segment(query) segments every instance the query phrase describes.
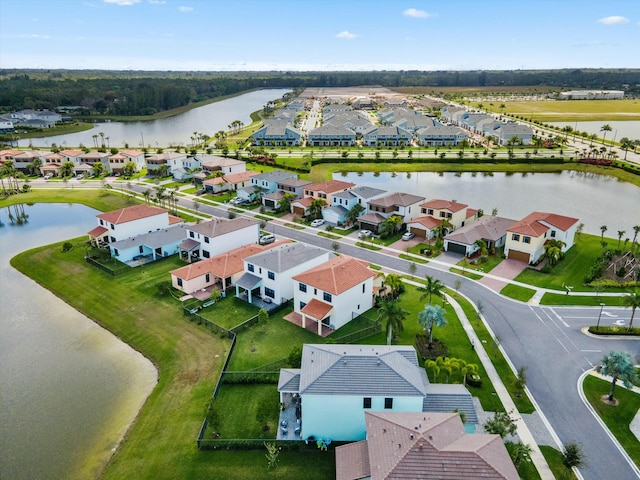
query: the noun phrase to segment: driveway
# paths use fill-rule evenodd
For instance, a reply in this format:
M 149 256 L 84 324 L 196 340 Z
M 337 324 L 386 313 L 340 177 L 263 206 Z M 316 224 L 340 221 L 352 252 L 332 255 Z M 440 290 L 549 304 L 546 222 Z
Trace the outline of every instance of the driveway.
M 444 263 L 452 265 L 456 265 L 463 257 L 463 255 L 458 253 L 445 251 L 436 257 L 433 258 Z
M 506 280 L 512 280 L 529 266 L 524 262 L 510 259 L 505 259 L 493 269 L 489 272 L 491 276 L 494 276 L 502 278 Z M 499 280 L 491 277 L 485 276 L 479 282 L 487 286 L 498 293 L 508 284 L 508 281 Z

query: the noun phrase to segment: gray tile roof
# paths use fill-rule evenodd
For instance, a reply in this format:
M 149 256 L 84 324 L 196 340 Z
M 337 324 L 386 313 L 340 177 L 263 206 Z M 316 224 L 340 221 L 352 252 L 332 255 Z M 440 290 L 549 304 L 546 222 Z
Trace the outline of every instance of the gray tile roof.
M 267 172 L 252 177 L 251 179 L 253 183 L 255 183 L 261 180 L 264 180 L 272 182 L 280 182 L 283 180 L 290 178 L 297 177 L 296 173 L 287 172 L 279 170 L 275 170 Z
M 220 236 L 255 225 L 260 224 L 259 220 L 240 217 L 229 220 L 229 219 L 215 217 L 210 220 L 197 224 L 188 226 L 188 229 L 200 234 L 211 238 Z
M 375 197 L 386 193 L 386 191 L 380 189 L 364 186 L 359 186 L 351 189 L 351 193 L 352 193 L 364 199 Z
M 110 246 L 117 249 L 122 250 L 137 246 L 141 246 L 143 245 L 153 249 L 165 246 L 185 238 L 187 235 L 184 224 L 180 224 L 172 227 L 146 233 L 111 243 Z
M 247 262 L 276 273 L 287 271 L 310 260 L 323 255 L 327 255 L 328 251 L 321 248 L 299 242 L 295 243 L 286 244 L 252 256 L 246 259 Z
M 506 234 L 507 229 L 517 222 L 507 218 L 484 215 L 477 220 L 445 236 L 445 240 L 467 245 L 473 245 L 475 241 L 480 239 L 484 240 L 497 241 Z
M 430 384 L 427 390 L 427 393 L 423 401 L 423 412 L 440 412 L 444 413 L 451 412 L 455 409 L 466 414 L 465 423 L 478 425 L 479 421 L 472 397 L 468 390 L 463 385 L 457 384 Z
M 282 368 L 280 372 L 278 384 L 278 392 L 292 392 L 296 393 L 299 391 L 300 373 L 300 369 L 292 369 Z
M 329 345 L 304 344 L 300 380 L 300 394 L 335 395 L 390 396 L 424 396 L 428 385 L 423 369 L 419 366 L 415 349 L 411 346 Z
M 248 272 L 246 272 L 234 283 L 238 286 L 247 290 L 252 290 L 258 286 L 262 280 L 261 278 Z

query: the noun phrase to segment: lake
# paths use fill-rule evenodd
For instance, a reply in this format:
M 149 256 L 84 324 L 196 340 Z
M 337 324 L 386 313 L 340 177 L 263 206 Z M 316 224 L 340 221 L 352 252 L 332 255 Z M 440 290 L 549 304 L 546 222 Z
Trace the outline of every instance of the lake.
M 546 211 L 577 218 L 585 224 L 584 232 L 601 235 L 600 226 L 607 225 L 608 229 L 606 235 L 617 238 L 617 230 L 626 230 L 626 237 L 633 237 L 633 225 L 640 225 L 640 188 L 609 176 L 570 171 L 560 173 L 489 173 L 419 172 L 379 173 L 366 173 L 360 174 L 351 172 L 347 174 L 335 173 L 333 178 L 394 192 L 403 192 L 423 196 L 427 199 L 439 198 L 467 203 L 471 208 L 482 209 L 488 214 L 497 207 L 499 216 L 519 220 L 533 211 Z
M 172 145 L 186 146 L 191 144 L 192 132 L 201 132 L 210 136 L 221 130 L 228 131 L 228 125 L 238 119 L 246 125 L 251 123 L 250 113 L 260 110 L 270 101 L 281 98 L 290 89 L 266 89 L 248 93 L 195 108 L 181 114 L 162 119 L 140 122 L 118 122 L 96 123 L 92 129 L 77 133 L 48 137 L 20 140 L 18 146 L 27 147 L 30 141 L 34 147 L 50 147 L 53 142 L 64 148 L 76 147 L 82 144 L 88 147 L 94 147 L 93 135 L 104 133 L 110 147 L 123 148 L 127 143 L 132 149 L 146 146 L 150 148 L 165 147 Z
M 2 307 L 0 324 L 0 477 L 13 480 L 32 479 L 95 478 L 120 441 L 157 381 L 157 373 L 153 364 L 107 331 L 10 266 L 10 258 L 26 249 L 84 235 L 95 225 L 97 211 L 81 205 L 63 204 L 38 204 L 31 206 L 15 206 L 0 209 L 0 273 L 0 303 Z M 21 217 L 27 221 L 18 226 L 17 219 Z M 10 217 L 17 221 L 12 225 Z

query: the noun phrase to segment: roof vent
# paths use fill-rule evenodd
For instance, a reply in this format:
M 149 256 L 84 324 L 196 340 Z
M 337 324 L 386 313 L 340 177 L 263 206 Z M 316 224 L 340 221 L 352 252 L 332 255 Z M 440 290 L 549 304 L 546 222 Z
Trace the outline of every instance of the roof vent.
M 414 435 L 412 434 L 410 434 L 410 439 L 413 440 L 414 439 Z
M 400 443 L 398 444 L 398 448 L 401 448 L 402 447 Z

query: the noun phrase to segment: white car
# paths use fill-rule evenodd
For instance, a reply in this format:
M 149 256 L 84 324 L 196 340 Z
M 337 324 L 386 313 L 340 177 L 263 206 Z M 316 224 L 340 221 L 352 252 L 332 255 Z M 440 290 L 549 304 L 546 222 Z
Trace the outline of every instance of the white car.
M 311 227 L 318 227 L 324 224 L 325 222 L 325 220 L 323 219 L 316 219 L 311 222 Z
M 372 232 L 368 230 L 362 230 L 358 232 L 358 238 L 364 239 L 373 237 L 373 232 Z
M 416 235 L 412 232 L 407 232 L 403 234 L 401 238 L 403 239 L 401 240 L 407 241 L 413 239 L 415 236 Z

